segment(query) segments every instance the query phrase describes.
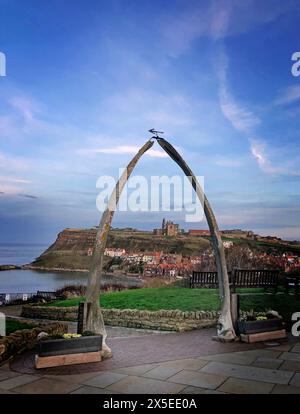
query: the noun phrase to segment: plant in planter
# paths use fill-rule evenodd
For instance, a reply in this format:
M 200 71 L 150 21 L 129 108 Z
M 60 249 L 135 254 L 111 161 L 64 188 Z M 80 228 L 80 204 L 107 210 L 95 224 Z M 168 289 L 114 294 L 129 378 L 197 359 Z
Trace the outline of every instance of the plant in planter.
M 249 314 L 245 317 L 240 319 L 237 323 L 238 330 L 240 337 L 243 342 L 255 342 L 278 339 L 286 338 L 286 332 L 283 321 L 279 314 L 275 311 L 269 311 L 265 313 L 258 313 L 256 314 L 253 312 Z
M 82 335 L 78 334 L 67 334 L 52 336 L 42 336 L 38 346 L 38 352 L 35 358 L 35 365 L 37 369 L 57 366 L 95 362 L 100 362 L 102 358 L 100 353 L 102 348 L 102 335 L 97 335 L 91 332 L 85 332 Z

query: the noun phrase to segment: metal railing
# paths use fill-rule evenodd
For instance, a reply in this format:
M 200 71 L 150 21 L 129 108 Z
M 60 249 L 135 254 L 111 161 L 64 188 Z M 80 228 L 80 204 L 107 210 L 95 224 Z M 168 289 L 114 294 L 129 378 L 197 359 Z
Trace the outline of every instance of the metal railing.
M 30 293 L 0 293 L 0 306 L 3 306 L 11 304 L 17 302 L 26 302 L 33 298 L 33 297 L 42 298 L 48 300 L 52 300 L 56 298 L 55 292 L 51 292 L 37 291 L 38 292 Z

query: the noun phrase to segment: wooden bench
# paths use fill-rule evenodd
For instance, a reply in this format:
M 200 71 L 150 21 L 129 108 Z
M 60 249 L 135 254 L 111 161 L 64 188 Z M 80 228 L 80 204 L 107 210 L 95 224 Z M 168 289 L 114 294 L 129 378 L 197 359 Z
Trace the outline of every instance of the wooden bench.
M 190 276 L 189 287 L 192 288 L 204 287 L 211 288 L 217 288 L 218 286 L 218 273 L 214 271 L 208 272 L 203 272 L 193 271 L 193 273 L 191 277 Z
M 256 287 L 271 288 L 277 291 L 279 272 L 279 270 L 261 269 L 256 270 L 248 269 L 234 269 L 234 271 L 229 273 L 229 280 L 230 286 L 234 292 L 237 287 L 248 287 L 246 288 Z M 204 287 L 211 288 L 218 288 L 218 273 L 213 271 L 206 272 L 198 271 L 193 271 L 193 273 L 189 280 L 189 287 L 192 288 Z
M 43 299 L 48 300 L 53 300 L 57 299 L 57 297 L 55 293 L 56 292 L 42 291 L 37 291 L 37 292 L 36 296 Z
M 275 269 L 276 270 L 270 269 L 235 269 L 231 276 L 230 280 L 232 289 L 235 292 L 236 287 L 257 288 L 272 288 L 276 293 L 277 291 L 279 274 L 279 270 Z

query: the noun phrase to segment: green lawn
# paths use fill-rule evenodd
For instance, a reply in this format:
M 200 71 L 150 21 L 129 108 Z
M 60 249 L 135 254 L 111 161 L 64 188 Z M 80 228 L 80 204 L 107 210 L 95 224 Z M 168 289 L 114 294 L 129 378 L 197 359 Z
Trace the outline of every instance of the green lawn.
M 167 310 L 172 309 L 176 309 L 185 311 L 204 310 L 220 310 L 220 303 L 217 289 L 194 289 L 174 287 L 166 287 L 164 288 L 146 288 L 105 293 L 101 297 L 101 306 L 104 308 L 135 309 L 158 310 L 163 309 Z M 291 314 L 300 310 L 300 296 L 280 294 L 275 295 L 266 293 L 261 289 L 253 289 L 237 289 L 237 293 L 241 293 L 240 300 L 241 310 L 248 311 L 253 310 L 261 312 L 271 309 L 277 310 L 286 320 L 290 320 Z M 44 306 L 75 306 L 85 298 L 82 297 L 49 303 Z
M 11 320 L 9 319 L 7 320 L 6 321 L 6 335 L 8 335 L 18 330 L 26 329 L 30 329 L 35 327 L 36 325 L 31 324 L 27 323 L 23 323 L 19 321 L 15 320 Z
M 218 295 L 216 289 L 199 289 L 177 288 L 165 287 L 167 288 L 146 288 L 126 290 L 118 292 L 111 292 L 101 295 L 101 306 L 105 308 L 134 309 L 158 310 L 163 309 L 167 310 L 172 309 L 184 310 L 188 311 L 193 310 L 218 310 L 220 306 Z M 47 306 L 75 306 L 84 299 L 79 297 L 79 298 L 70 299 L 47 304 Z

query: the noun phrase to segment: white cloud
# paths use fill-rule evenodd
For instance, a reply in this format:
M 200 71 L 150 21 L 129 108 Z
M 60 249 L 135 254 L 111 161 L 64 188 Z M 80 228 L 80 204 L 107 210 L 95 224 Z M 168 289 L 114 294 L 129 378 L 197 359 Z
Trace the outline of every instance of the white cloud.
M 5 182 L 21 184 L 30 184 L 31 182 L 30 180 L 22 179 L 23 178 L 18 178 L 10 176 L 0 176 L 0 182 Z
M 237 35 L 244 33 L 257 26 L 263 24 L 273 21 L 288 11 L 297 4 L 294 0 L 287 0 L 284 2 L 278 2 L 278 0 L 266 0 L 262 1 L 252 0 L 219 0 L 210 2 L 210 7 L 206 2 L 192 1 L 183 3 L 184 5 L 182 9 L 177 9 L 176 13 L 171 14 L 162 15 L 162 23 L 163 27 L 162 32 L 169 51 L 170 55 L 176 57 L 188 50 L 196 39 L 203 37 L 209 37 L 215 40 Z
M 236 102 L 232 96 L 229 90 L 227 77 L 228 67 L 228 58 L 224 51 L 220 56 L 218 69 L 219 85 L 219 99 L 220 107 L 224 116 L 229 120 L 232 125 L 237 131 L 242 132 L 250 143 L 250 148 L 252 156 L 255 158 L 261 170 L 268 174 L 290 174 L 286 168 L 278 167 L 273 166 L 266 153 L 266 145 L 262 140 L 258 140 L 253 138 L 256 134 L 255 129 L 261 122 L 260 118 L 256 116 L 253 112 Z
M 36 136 L 41 136 L 55 138 L 65 138 L 70 135 L 78 133 L 78 129 L 69 124 L 61 123 L 49 122 L 46 118 L 48 111 L 45 104 L 29 96 L 25 93 L 19 93 L 10 97 L 7 101 L 11 108 L 9 115 L 5 117 L 0 117 L 0 127 L 3 126 L 5 134 L 11 138 L 19 137 L 21 139 L 27 136 L 31 137 Z
M 275 105 L 286 105 L 297 101 L 300 100 L 300 85 L 294 85 L 289 87 L 279 96 L 279 98 L 275 101 Z
M 220 93 L 220 106 L 223 114 L 237 131 L 246 132 L 250 132 L 254 127 L 258 126 L 261 122 L 259 118 L 252 112 L 246 109 L 242 106 L 235 102 L 232 96 L 225 90 L 221 88 Z
M 6 195 L 23 195 L 24 188 L 24 184 L 26 186 L 32 183 L 31 181 L 23 178 L 17 177 L 13 175 L 4 175 L 0 176 L 0 193 L 4 193 Z M 6 157 L 6 161 L 14 162 L 11 156 L 8 160 Z M 4 165 L 1 164 L 1 153 L 0 156 L 0 167 Z
M 214 39 L 224 38 L 228 32 L 232 11 L 232 4 L 225 0 L 219 2 L 213 4 L 212 3 L 210 28 L 211 34 Z
M 235 101 L 231 94 L 229 90 L 227 77 L 228 65 L 228 60 L 227 55 L 223 52 L 220 57 L 218 68 L 219 86 L 219 97 L 220 107 L 223 114 L 229 121 L 236 130 L 241 132 L 250 133 L 257 126 L 261 123 L 260 119 L 252 112 L 241 105 Z
M 263 171 L 269 174 L 274 174 L 283 173 L 284 171 L 282 168 L 278 167 L 274 167 L 271 163 L 266 154 L 265 143 L 261 141 L 257 140 L 252 140 L 251 145 L 251 152 L 253 156 L 254 156 L 258 163 L 258 164 Z
M 21 96 L 16 96 L 10 99 L 9 98 L 9 103 L 12 107 L 20 112 L 23 117 L 25 121 L 30 122 L 34 120 L 34 116 L 35 114 L 40 112 L 40 109 L 36 102 L 35 102 L 31 99 L 29 97 Z
M 20 193 L 21 193 L 22 189 L 21 187 L 13 185 L 8 184 L 4 184 L 0 182 L 0 193 L 4 193 L 6 195 L 16 195 Z

